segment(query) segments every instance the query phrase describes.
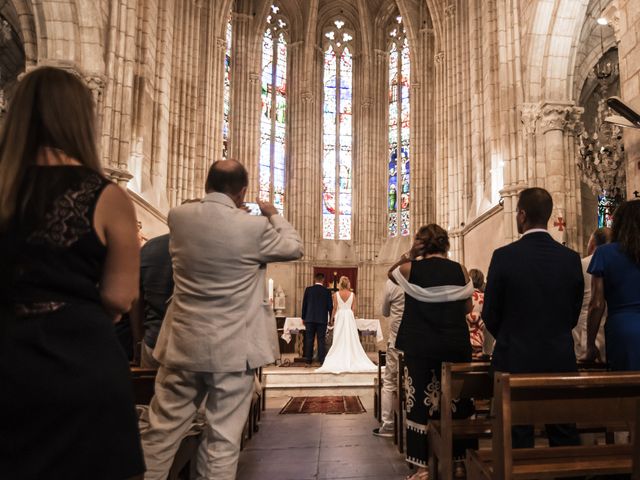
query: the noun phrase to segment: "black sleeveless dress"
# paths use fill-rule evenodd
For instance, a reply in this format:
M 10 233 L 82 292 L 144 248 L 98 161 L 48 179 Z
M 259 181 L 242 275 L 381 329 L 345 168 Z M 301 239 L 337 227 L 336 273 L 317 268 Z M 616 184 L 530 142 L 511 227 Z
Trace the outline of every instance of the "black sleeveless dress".
M 34 166 L 28 170 L 24 185 L 32 191 L 30 200 L 8 230 L 0 234 L 0 461 L 0 477 L 14 480 L 73 479 L 118 480 L 141 474 L 144 469 L 128 363 L 115 335 L 112 321 L 101 305 L 98 288 L 107 251 L 93 230 L 93 215 L 98 198 L 109 182 L 91 169 L 75 166 Z
M 407 415 L 406 442 L 406 458 L 408 462 L 420 467 L 428 467 L 428 424 L 430 420 L 440 418 L 441 376 L 441 362 L 471 362 L 470 336 L 466 321 L 465 300 L 439 303 L 423 303 L 405 294 L 405 307 L 402 320 L 396 337 L 396 348 L 404 352 L 405 366 L 405 407 Z M 466 282 L 461 265 L 448 259 L 439 257 L 430 257 L 419 261 L 412 262 L 409 280 L 412 284 L 427 288 L 446 285 L 464 286 Z M 473 412 L 473 405 L 469 399 L 453 400 L 453 418 L 468 418 Z M 463 459 L 467 448 L 477 448 L 477 441 L 457 440 L 453 444 L 453 456 L 458 459 Z

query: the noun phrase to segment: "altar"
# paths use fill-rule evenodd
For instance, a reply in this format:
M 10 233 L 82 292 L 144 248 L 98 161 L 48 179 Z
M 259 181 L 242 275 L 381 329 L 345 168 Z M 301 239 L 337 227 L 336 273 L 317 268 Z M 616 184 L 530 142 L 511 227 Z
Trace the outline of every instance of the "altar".
M 375 351 L 377 343 L 384 340 L 379 319 L 368 319 L 356 318 L 356 324 L 360 334 L 361 342 L 365 351 Z M 303 354 L 303 336 L 298 334 L 306 329 L 301 317 L 287 317 L 285 320 L 283 330 L 281 337 L 285 342 L 290 343 L 292 339 L 292 335 L 295 335 L 295 351 L 301 358 Z M 328 331 L 332 330 L 335 327 L 329 326 Z

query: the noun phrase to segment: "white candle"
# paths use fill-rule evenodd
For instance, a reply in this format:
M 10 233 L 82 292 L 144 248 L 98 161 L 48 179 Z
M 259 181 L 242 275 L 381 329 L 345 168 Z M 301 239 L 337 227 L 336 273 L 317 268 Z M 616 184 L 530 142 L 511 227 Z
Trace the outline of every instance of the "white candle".
M 268 283 L 268 296 L 270 304 L 273 305 L 274 295 L 274 284 L 273 279 L 269 278 Z

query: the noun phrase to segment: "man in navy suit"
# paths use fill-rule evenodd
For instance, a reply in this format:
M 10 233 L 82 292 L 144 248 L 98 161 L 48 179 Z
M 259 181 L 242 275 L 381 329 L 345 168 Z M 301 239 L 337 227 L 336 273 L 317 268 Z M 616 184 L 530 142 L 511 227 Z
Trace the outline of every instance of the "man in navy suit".
M 547 224 L 552 213 L 553 203 L 550 194 L 542 188 L 530 188 L 522 191 L 518 200 L 516 220 L 518 231 L 522 236 L 519 240 L 494 251 L 489 269 L 482 316 L 486 326 L 496 339 L 492 363 L 494 371 L 521 373 L 576 372 L 576 360 L 571 330 L 576 326 L 580 314 L 584 283 L 579 254 L 555 241 L 547 231 Z M 548 425 L 547 432 L 551 446 L 578 445 L 579 441 L 575 428 L 567 425 Z M 534 447 L 533 427 L 513 427 L 512 442 L 515 448 Z
M 318 351 L 318 359 L 321 364 L 324 360 L 326 353 L 325 339 L 328 321 L 333 309 L 333 303 L 331 293 L 324 285 L 325 274 L 319 273 L 314 276 L 315 284 L 305 289 L 301 316 L 305 326 L 304 358 L 309 365 L 312 362 L 314 338 L 317 337 Z

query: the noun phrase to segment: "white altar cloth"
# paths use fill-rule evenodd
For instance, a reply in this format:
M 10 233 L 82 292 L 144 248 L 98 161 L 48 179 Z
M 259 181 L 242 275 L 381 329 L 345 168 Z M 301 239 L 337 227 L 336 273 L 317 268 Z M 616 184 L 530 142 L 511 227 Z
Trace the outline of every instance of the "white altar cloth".
M 306 329 L 301 317 L 287 317 L 284 324 L 282 337 L 288 344 L 291 340 L 291 334 L 296 333 Z M 366 319 L 356 318 L 356 322 L 358 330 L 363 331 L 373 331 L 376 335 L 376 342 L 382 342 L 384 339 L 382 332 L 380 323 L 378 319 Z M 334 327 L 329 327 L 327 328 L 331 329 Z

